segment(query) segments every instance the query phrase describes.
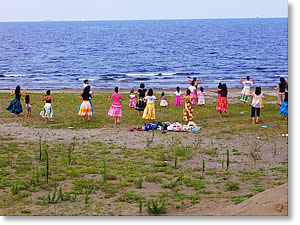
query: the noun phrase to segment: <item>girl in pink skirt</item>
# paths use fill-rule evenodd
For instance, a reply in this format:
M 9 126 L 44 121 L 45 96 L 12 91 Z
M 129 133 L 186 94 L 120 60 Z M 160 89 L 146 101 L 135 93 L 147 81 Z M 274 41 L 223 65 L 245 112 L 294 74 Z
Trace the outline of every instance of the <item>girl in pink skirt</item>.
M 129 106 L 131 108 L 135 108 L 136 106 L 136 102 L 135 98 L 136 94 L 134 91 L 134 90 L 133 88 L 130 92 L 129 99 L 130 97 Z
M 114 117 L 115 123 L 115 124 L 120 123 L 120 118 L 122 115 L 122 110 L 121 106 L 120 99 L 124 100 L 124 99 L 121 94 L 118 93 L 119 90 L 118 87 L 115 87 L 115 93 L 110 96 L 109 97 L 110 100 L 113 100 L 113 103 L 108 113 L 109 116 Z
M 174 105 L 177 106 L 181 106 L 183 104 L 182 101 L 181 97 L 182 93 L 180 90 L 180 87 L 177 87 L 176 90 L 176 92 L 174 93 L 176 97 L 175 98 Z

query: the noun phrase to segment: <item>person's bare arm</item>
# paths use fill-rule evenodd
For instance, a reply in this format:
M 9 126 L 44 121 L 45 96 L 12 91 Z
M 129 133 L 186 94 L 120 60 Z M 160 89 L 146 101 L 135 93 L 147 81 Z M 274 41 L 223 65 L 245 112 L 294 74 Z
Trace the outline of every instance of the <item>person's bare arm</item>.
M 188 76 L 186 76 L 186 81 L 190 84 L 192 84 L 192 82 L 188 80 Z
M 211 90 L 207 90 L 210 92 L 217 93 L 218 95 L 218 91 Z
M 253 76 L 252 77 L 253 84 L 255 84 L 255 82 Z
M 54 99 L 51 95 L 51 101 L 54 102 Z
M 240 76 L 240 83 L 243 84 L 242 80 L 242 76 Z
M 279 85 L 275 88 L 274 89 L 274 90 L 278 90 L 279 89 Z
M 201 81 L 197 84 L 203 84 L 203 79 L 201 77 Z
M 14 94 L 13 89 L 9 89 L 11 90 L 10 95 L 13 96 Z

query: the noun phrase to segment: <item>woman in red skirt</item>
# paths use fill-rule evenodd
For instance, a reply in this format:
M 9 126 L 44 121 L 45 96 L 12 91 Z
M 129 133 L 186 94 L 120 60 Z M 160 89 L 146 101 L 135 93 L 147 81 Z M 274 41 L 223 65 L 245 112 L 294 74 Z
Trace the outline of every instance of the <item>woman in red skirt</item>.
M 228 106 L 227 93 L 228 95 L 227 86 L 224 82 L 224 84 L 222 84 L 221 89 L 217 91 L 210 91 L 212 92 L 216 92 L 214 93 L 220 94 L 220 96 L 217 103 L 216 111 L 218 111 L 220 116 L 220 119 L 222 119 L 222 113 L 225 113 L 227 115 Z

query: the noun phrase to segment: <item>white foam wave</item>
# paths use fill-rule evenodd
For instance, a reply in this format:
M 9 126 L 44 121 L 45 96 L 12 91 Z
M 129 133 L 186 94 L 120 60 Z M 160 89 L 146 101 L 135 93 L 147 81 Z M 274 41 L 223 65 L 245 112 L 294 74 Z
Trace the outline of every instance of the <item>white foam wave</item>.
M 20 77 L 27 76 L 25 74 L 3 74 L 4 77 Z

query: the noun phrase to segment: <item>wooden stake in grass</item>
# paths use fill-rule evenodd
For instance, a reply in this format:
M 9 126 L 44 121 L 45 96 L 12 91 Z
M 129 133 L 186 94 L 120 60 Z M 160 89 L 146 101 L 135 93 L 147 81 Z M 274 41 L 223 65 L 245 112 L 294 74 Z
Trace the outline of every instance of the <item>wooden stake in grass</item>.
M 104 154 L 104 163 L 103 161 L 104 165 L 104 168 L 103 179 L 105 183 L 107 180 L 107 170 L 106 161 L 106 157 Z
M 42 150 L 41 137 L 40 135 L 39 144 L 40 145 L 39 152 L 39 160 L 41 161 Z
M 49 175 L 49 157 L 47 148 L 48 148 L 46 144 L 45 149 L 46 163 L 46 175 L 47 183 L 48 185 Z
M 229 150 L 227 148 L 227 157 L 226 166 L 226 170 L 228 170 L 230 162 L 229 154 Z
M 177 169 L 177 154 L 176 152 L 175 157 L 174 168 Z
M 203 158 L 203 166 L 202 171 L 205 172 L 205 160 Z
M 139 201 L 139 213 L 142 213 L 142 206 L 143 208 L 142 198 L 140 196 Z
M 274 144 L 274 155 L 278 154 L 277 153 L 277 150 L 276 141 Z

